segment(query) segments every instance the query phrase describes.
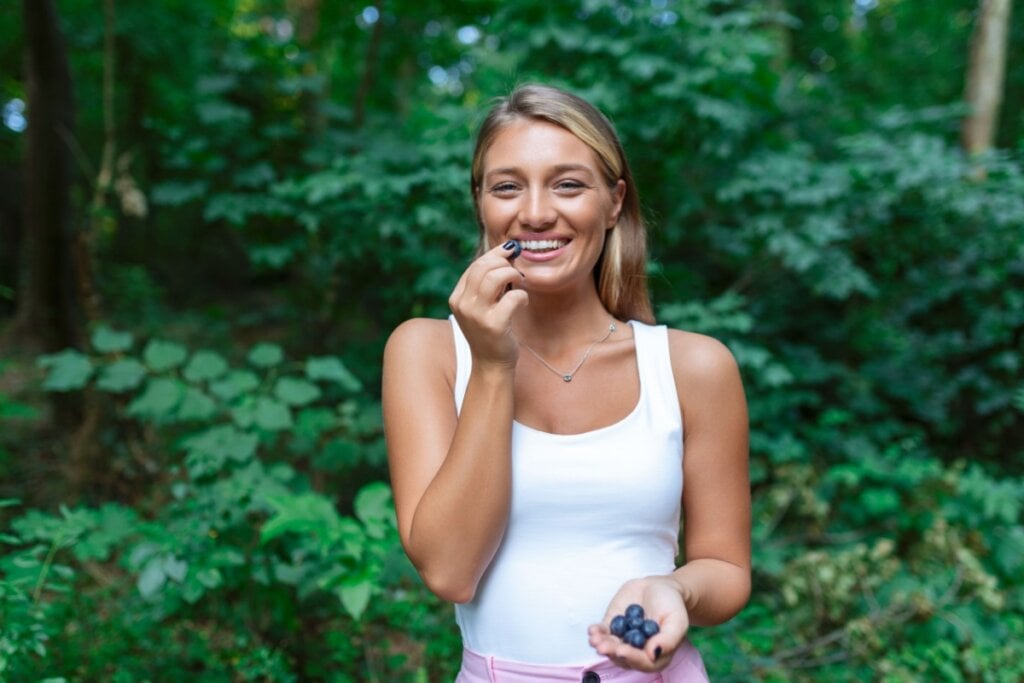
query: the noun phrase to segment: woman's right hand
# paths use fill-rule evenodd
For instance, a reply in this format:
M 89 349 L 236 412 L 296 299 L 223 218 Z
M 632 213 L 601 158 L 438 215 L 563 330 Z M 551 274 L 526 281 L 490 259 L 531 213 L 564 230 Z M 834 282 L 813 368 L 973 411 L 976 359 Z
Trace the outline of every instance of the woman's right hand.
M 449 305 L 472 350 L 474 364 L 513 367 L 518 359 L 518 345 L 512 333 L 512 319 L 515 311 L 528 303 L 528 294 L 518 287 L 526 277 L 512 265 L 509 258 L 514 252 L 514 244 L 510 241 L 486 252 L 471 263 L 461 276 L 449 299 Z

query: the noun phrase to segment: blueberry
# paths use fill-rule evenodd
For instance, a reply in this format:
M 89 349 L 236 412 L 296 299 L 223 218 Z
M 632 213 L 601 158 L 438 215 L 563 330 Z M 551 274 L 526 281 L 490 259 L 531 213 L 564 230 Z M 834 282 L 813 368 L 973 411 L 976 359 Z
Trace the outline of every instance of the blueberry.
M 626 609 L 624 614 L 627 619 L 637 617 L 643 620 L 644 616 L 644 611 L 641 605 L 637 604 L 630 604 Z
M 623 641 L 636 648 L 643 648 L 647 639 L 642 631 L 635 629 L 631 629 L 624 634 Z
M 643 648 L 648 638 L 659 632 L 659 627 L 656 621 L 644 618 L 644 610 L 640 604 L 631 604 L 626 609 L 624 614 L 617 615 L 610 621 L 610 630 L 612 634 L 621 638 L 623 642 L 637 648 Z

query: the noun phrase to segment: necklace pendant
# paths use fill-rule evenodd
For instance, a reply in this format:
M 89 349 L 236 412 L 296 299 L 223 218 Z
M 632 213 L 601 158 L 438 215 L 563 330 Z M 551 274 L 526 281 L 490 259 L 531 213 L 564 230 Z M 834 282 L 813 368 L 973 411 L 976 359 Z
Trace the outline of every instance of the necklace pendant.
M 562 376 L 563 381 L 567 383 L 571 382 L 573 378 L 573 375 L 567 374 Z

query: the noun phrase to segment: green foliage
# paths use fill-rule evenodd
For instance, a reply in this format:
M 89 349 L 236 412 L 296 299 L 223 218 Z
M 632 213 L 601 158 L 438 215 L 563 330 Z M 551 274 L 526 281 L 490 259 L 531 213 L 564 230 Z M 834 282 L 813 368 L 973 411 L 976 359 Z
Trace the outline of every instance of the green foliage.
M 46 358 L 44 385 L 63 392 L 69 385 L 66 363 L 89 368 L 95 389 L 112 394 L 124 416 L 157 428 L 149 447 L 165 453 L 165 502 L 141 516 L 130 507 L 112 503 L 95 508 L 62 509 L 55 515 L 32 509 L 11 520 L 2 540 L 11 550 L 0 556 L 0 670 L 15 679 L 102 665 L 101 654 L 86 657 L 80 629 L 124 634 L 126 649 L 107 641 L 102 658 L 118 657 L 120 676 L 146 677 L 157 665 L 153 652 L 132 653 L 129 644 L 143 637 L 168 642 L 157 634 L 170 626 L 180 643 L 164 652 L 173 672 L 200 665 L 214 677 L 219 670 L 248 671 L 253 680 L 290 680 L 334 674 L 365 681 L 364 667 L 389 647 L 368 637 L 372 629 L 399 627 L 389 603 L 397 590 L 413 603 L 434 604 L 417 581 L 399 545 L 389 486 L 372 481 L 358 488 L 342 513 L 337 498 L 318 491 L 296 464 L 342 439 L 354 449 L 340 472 L 350 474 L 379 452 L 380 420 L 367 417 L 378 408 L 355 393 L 361 388 L 339 357 L 318 355 L 300 363 L 286 360 L 282 347 L 262 342 L 244 354 L 246 365 L 234 367 L 227 358 L 208 350 L 194 351 L 167 340 L 149 339 L 140 352 L 133 352 L 132 335 L 101 327 L 94 336 L 95 356 L 65 353 Z M 315 641 L 283 646 L 300 627 L 349 633 L 358 656 L 338 662 Z M 102 600 L 139 619 L 97 618 L 84 609 L 90 600 Z M 236 644 L 203 644 L 188 633 L 191 622 Z M 118 576 L 115 591 L 94 580 L 97 562 Z M 237 594 L 261 595 L 240 607 L 233 603 Z M 89 378 L 80 371 L 73 375 L 81 388 Z
M 45 389 L 51 391 L 71 391 L 83 388 L 95 371 L 88 357 L 70 348 L 59 353 L 42 356 L 38 362 L 39 366 L 49 371 L 43 385 Z
M 446 296 L 474 249 L 477 229 L 467 191 L 471 135 L 487 99 L 531 79 L 571 87 L 611 114 L 630 157 L 651 229 L 651 279 L 660 322 L 722 338 L 741 366 L 750 406 L 756 588 L 750 605 L 731 623 L 692 634 L 715 681 L 1012 681 L 1024 677 L 1024 528 L 1020 501 L 1024 492 L 1024 177 L 1018 152 L 1004 151 L 968 161 L 956 145 L 971 15 L 964 3 L 738 2 L 728 0 L 422 3 L 385 3 L 373 26 L 344 3 L 317 3 L 319 32 L 302 36 L 302 3 L 172 2 L 117 5 L 119 145 L 154 209 L 146 219 L 113 216 L 98 238 L 99 284 L 114 323 L 94 328 L 88 348 L 41 356 L 42 388 L 59 398 L 83 390 L 101 403 L 102 468 L 121 483 L 119 502 L 1 510 L 0 679 L 145 680 L 158 670 L 169 680 L 451 680 L 460 648 L 450 609 L 426 593 L 399 547 L 387 487 L 377 390 L 382 340 L 400 319 L 447 314 Z M 95 3 L 61 3 L 81 102 L 99 102 L 101 29 Z M 8 392 L 0 385 L 0 473 L 24 465 L 21 427 L 44 412 Z M 1022 72 L 1010 62 L 1001 129 L 1002 150 L 1019 146 Z M 99 158 L 103 112 L 82 107 L 79 153 Z M 203 330 L 195 344 L 180 329 L 191 315 Z M 1020 43 L 1024 13 L 1014 13 L 1011 44 Z

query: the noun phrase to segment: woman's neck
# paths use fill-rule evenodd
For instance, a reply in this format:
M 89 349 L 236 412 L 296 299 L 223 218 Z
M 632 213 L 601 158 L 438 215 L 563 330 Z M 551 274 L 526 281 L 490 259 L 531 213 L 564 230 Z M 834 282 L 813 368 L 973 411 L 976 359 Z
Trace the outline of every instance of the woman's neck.
M 588 344 L 605 333 L 613 318 L 604 307 L 594 289 L 577 297 L 566 297 L 563 293 L 553 297 L 531 292 L 529 303 L 519 311 L 513 322 L 513 330 L 519 340 L 531 346 L 535 351 L 554 355 L 579 345 Z

